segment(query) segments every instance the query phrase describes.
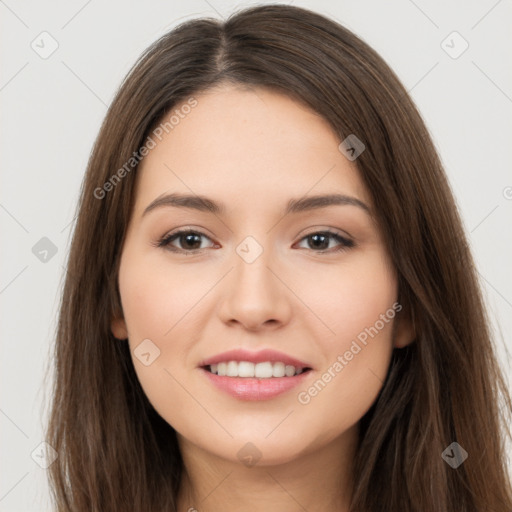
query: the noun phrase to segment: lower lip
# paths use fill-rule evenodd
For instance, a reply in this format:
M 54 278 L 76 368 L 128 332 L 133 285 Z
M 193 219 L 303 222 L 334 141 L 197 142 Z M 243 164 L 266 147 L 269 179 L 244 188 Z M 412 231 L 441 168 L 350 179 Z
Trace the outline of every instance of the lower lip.
M 292 377 L 274 377 L 265 379 L 253 378 L 247 378 L 220 376 L 214 374 L 203 368 L 201 369 L 213 384 L 219 389 L 238 399 L 258 401 L 259 400 L 268 400 L 284 393 L 292 389 L 301 383 L 312 370 L 307 371 Z

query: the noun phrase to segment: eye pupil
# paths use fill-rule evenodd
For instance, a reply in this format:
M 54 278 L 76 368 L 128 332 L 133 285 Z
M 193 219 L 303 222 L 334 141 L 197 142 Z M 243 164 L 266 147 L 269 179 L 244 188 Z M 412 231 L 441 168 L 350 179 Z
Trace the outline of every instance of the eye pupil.
M 186 243 L 182 245 L 187 247 L 185 248 L 194 249 L 199 248 L 201 244 L 200 235 L 192 233 L 188 233 L 188 234 L 181 235 L 181 239 L 180 241 L 182 242 L 186 240 Z M 198 247 L 195 246 L 198 245 Z
M 311 239 L 310 240 L 314 241 L 313 246 L 313 247 L 317 248 L 324 249 L 328 248 L 329 244 L 328 238 L 329 237 L 324 234 L 314 234 L 309 237 Z M 317 241 L 318 242 L 320 241 L 320 243 L 320 245 L 317 245 Z M 321 242 L 320 239 L 324 239 Z M 327 244 L 325 243 L 326 241 L 327 239 Z

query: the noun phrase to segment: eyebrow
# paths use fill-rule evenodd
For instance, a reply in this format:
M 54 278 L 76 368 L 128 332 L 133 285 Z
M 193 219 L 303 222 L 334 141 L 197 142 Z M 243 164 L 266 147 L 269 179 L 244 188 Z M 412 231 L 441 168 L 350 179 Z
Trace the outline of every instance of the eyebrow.
M 173 207 L 193 209 L 198 211 L 222 215 L 226 210 L 225 205 L 205 196 L 195 195 L 187 195 L 175 193 L 161 195 L 154 200 L 144 209 L 143 217 L 153 210 L 163 207 Z M 341 194 L 328 194 L 324 195 L 307 196 L 297 199 L 292 199 L 288 201 L 284 214 L 297 213 L 326 207 L 336 205 L 347 205 L 359 207 L 371 216 L 371 210 L 365 203 L 354 197 Z

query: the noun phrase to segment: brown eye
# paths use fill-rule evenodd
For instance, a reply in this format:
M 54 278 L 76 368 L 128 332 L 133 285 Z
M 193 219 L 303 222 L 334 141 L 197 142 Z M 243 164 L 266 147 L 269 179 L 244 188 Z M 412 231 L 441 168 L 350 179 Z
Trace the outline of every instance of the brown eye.
M 210 239 L 207 236 L 200 232 L 189 230 L 182 230 L 169 235 L 168 235 L 160 240 L 158 243 L 158 247 L 166 247 L 170 250 L 181 252 L 194 252 L 199 251 L 205 247 L 201 247 L 202 238 Z M 171 245 L 175 240 L 181 245 L 178 247 Z
M 206 247 L 201 247 L 203 239 L 212 240 L 203 233 L 191 230 L 182 230 L 163 237 L 156 245 L 159 247 L 164 247 L 172 251 L 187 253 L 192 253 L 199 252 Z M 341 251 L 355 246 L 355 243 L 351 240 L 342 236 L 337 233 L 328 230 L 326 231 L 314 232 L 302 238 L 301 243 L 306 240 L 307 244 L 306 248 L 320 253 Z M 179 246 L 174 245 L 177 242 Z
M 353 241 L 341 236 L 337 233 L 330 231 L 323 231 L 312 233 L 303 238 L 301 242 L 306 239 L 308 247 L 316 252 L 323 252 L 334 248 L 330 245 L 332 240 L 338 243 L 339 247 L 333 249 L 336 251 L 345 250 L 354 246 L 355 245 Z

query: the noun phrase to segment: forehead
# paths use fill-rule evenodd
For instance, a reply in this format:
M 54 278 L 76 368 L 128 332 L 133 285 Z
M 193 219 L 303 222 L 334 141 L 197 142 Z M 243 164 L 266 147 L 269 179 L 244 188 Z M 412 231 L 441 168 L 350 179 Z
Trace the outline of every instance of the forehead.
M 166 192 L 182 192 L 215 197 L 230 207 L 251 205 L 255 208 L 271 207 L 274 203 L 280 208 L 290 197 L 335 192 L 352 195 L 370 205 L 370 199 L 361 180 L 355 163 L 348 160 L 338 149 L 340 140 L 326 120 L 306 106 L 283 94 L 261 88 L 249 89 L 226 85 L 194 96 L 194 102 L 187 100 L 175 106 L 160 125 L 159 137 L 152 137 L 156 144 L 143 159 L 138 171 L 136 209 L 140 214 L 149 201 Z

